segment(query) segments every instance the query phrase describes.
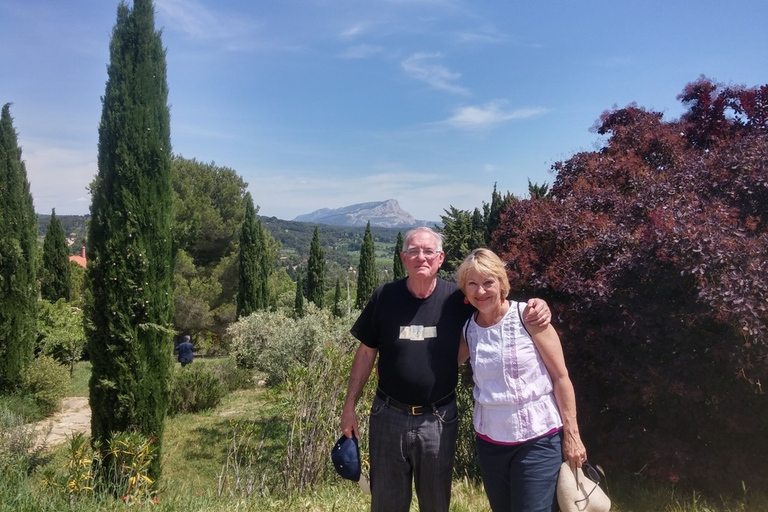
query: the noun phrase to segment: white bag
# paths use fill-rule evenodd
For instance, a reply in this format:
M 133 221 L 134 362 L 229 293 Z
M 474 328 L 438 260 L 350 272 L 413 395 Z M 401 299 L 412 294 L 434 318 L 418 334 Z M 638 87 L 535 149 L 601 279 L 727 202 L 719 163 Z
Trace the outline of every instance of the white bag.
M 561 512 L 609 512 L 611 505 L 610 499 L 599 485 L 600 475 L 588 462 L 583 465 L 590 475 L 598 481 L 596 482 L 586 476 L 581 468 L 572 469 L 567 461 L 561 465 L 557 485 L 557 499 Z

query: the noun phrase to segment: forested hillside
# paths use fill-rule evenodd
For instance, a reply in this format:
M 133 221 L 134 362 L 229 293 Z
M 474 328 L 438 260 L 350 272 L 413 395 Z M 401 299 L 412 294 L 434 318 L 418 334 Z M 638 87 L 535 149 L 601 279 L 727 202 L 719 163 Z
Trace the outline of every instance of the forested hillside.
M 358 253 L 362 242 L 365 227 L 350 227 L 323 225 L 317 225 L 326 257 L 330 261 L 334 261 L 343 266 L 357 265 L 357 258 L 352 253 Z M 304 260 L 308 257 L 310 244 L 316 224 L 284 220 L 273 217 L 258 216 L 262 223 L 276 240 L 280 242 L 282 252 L 286 255 L 295 254 L 299 260 Z M 76 240 L 70 252 L 78 254 L 85 239 L 89 215 L 57 215 L 67 236 Z M 398 232 L 404 232 L 404 230 L 392 228 L 371 227 L 375 242 L 383 247 L 394 248 Z M 51 215 L 38 213 L 38 238 L 44 237 Z

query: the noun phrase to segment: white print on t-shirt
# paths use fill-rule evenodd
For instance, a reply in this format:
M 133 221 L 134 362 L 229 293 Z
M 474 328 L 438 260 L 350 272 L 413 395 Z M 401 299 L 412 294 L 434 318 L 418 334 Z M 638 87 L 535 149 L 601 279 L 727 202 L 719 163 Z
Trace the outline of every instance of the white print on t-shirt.
M 399 338 L 414 341 L 422 341 L 427 338 L 437 338 L 437 330 L 436 326 L 426 327 L 422 325 L 411 325 L 409 326 L 400 326 L 400 333 Z

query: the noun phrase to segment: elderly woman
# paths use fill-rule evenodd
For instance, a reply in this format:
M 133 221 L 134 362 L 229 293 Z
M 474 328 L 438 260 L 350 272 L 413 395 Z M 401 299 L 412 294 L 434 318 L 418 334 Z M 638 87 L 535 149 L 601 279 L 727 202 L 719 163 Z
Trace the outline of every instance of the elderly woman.
M 467 299 L 478 311 L 465 323 L 459 355 L 460 365 L 469 357 L 473 371 L 475 404 L 473 418 L 479 463 L 485 489 L 493 512 L 544 512 L 557 511 L 556 488 L 558 473 L 564 459 L 574 468 L 586 461 L 586 450 L 581 440 L 577 423 L 574 388 L 569 378 L 559 337 L 550 323 L 544 328 L 524 323 L 526 304 L 507 300 L 510 286 L 503 263 L 498 256 L 488 249 L 478 249 L 470 253 L 458 269 L 458 282 Z

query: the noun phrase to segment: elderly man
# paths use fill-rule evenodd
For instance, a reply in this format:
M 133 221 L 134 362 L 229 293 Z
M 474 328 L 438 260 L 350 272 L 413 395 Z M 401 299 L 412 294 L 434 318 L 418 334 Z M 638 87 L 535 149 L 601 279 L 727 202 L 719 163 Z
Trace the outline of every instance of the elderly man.
M 174 351 L 178 356 L 178 361 L 181 365 L 183 367 L 189 364 L 193 361 L 194 357 L 194 347 L 192 343 L 189 335 L 185 335 L 182 342 L 175 347 Z
M 355 405 L 378 357 L 378 387 L 370 415 L 370 472 L 373 512 L 407 512 L 410 508 L 413 481 L 421 512 L 447 512 L 449 507 L 454 455 L 458 431 L 458 416 L 455 393 L 458 377 L 458 351 L 462 327 L 474 310 L 465 300 L 457 285 L 438 278 L 437 273 L 444 260 L 441 235 L 428 228 L 416 228 L 406 234 L 401 256 L 409 277 L 377 287 L 350 332 L 361 342 L 353 361 L 341 422 L 342 432 L 348 437 L 359 437 Z M 546 326 L 551 316 L 546 303 L 539 299 L 531 299 L 527 322 Z

